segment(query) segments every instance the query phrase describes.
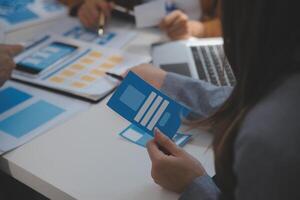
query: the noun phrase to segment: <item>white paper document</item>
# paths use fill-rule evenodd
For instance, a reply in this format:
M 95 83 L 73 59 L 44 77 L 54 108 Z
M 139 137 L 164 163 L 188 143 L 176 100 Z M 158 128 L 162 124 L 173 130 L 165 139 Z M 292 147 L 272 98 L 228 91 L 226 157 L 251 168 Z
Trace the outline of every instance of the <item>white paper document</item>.
M 64 122 L 76 114 L 89 108 L 90 104 L 85 102 L 52 93 L 11 81 L 8 81 L 4 86 L 0 88 L 0 97 L 1 101 L 0 108 L 0 154 L 22 145 L 52 128 Z
M 134 7 L 134 11 L 136 22 L 137 27 L 140 28 L 148 27 L 157 26 L 166 15 L 167 13 L 165 5 L 165 0 L 157 0 L 147 3 Z
M 121 75 L 123 73 L 130 68 L 143 63 L 149 62 L 148 58 L 127 53 L 117 49 L 106 48 L 72 39 L 54 35 L 49 35 L 37 41 L 34 41 L 34 44 L 15 58 L 17 66 L 13 73 L 13 78 L 53 89 L 89 99 L 95 101 L 99 100 L 105 96 L 118 85 L 118 81 L 111 78 L 106 75 L 105 72 L 109 72 Z

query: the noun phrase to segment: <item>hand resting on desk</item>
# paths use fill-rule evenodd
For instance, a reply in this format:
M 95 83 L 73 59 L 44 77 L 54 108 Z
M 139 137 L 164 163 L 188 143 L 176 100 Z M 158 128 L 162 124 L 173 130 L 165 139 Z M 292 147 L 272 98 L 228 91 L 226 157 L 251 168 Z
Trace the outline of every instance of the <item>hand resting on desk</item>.
M 10 77 L 13 69 L 14 69 L 16 65 L 13 60 L 13 56 L 17 54 L 22 51 L 23 47 L 19 45 L 8 45 L 0 44 L 0 88 Z

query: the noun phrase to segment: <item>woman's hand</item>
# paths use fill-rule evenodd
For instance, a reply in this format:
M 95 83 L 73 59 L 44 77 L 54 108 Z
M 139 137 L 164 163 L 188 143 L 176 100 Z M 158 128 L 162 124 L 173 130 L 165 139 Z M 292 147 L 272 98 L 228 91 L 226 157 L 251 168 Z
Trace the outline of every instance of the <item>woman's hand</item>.
M 15 64 L 13 60 L 13 56 L 17 54 L 22 51 L 23 47 L 19 45 L 0 45 L 0 88 L 10 77 L 12 72 L 16 65 Z
M 154 181 L 161 186 L 167 189 L 178 193 L 182 193 L 193 180 L 197 177 L 205 175 L 205 171 L 200 162 L 186 152 L 180 148 L 168 138 L 161 133 L 157 130 L 155 130 L 155 138 L 147 144 L 147 148 L 150 158 L 152 162 L 152 169 L 151 174 Z
M 102 11 L 105 15 L 105 16 L 109 17 L 112 9 L 113 9 L 113 3 L 108 2 L 105 0 L 85 0 L 85 1 L 78 11 L 78 16 L 82 24 L 87 28 L 96 28 L 98 24 L 100 14 Z
M 149 64 L 143 64 L 132 68 L 130 71 L 134 72 L 144 80 L 156 88 L 159 89 L 161 88 L 164 82 L 167 72 L 157 67 L 155 67 Z
M 202 23 L 198 21 L 193 21 L 189 20 L 189 18 L 186 14 L 179 10 L 176 10 L 164 18 L 160 24 L 160 28 L 164 31 L 165 31 L 169 38 L 173 40 L 180 40 L 187 39 L 194 36 L 197 37 L 202 37 L 204 34 L 204 27 Z

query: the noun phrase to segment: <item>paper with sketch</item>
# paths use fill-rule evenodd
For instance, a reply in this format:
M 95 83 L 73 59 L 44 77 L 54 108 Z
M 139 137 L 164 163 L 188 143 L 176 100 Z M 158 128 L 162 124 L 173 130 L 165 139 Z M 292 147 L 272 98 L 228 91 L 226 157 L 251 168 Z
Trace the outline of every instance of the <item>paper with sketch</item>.
M 0 90 L 0 97 L 1 101 L 0 108 L 0 152 L 5 152 L 13 149 L 29 141 L 50 129 L 64 122 L 75 114 L 85 110 L 90 106 L 90 104 L 63 96 L 48 92 L 11 81 L 8 81 Z
M 96 101 L 101 99 L 111 91 L 118 85 L 117 81 L 105 75 L 105 72 L 109 72 L 119 74 L 123 73 L 130 68 L 139 64 L 149 62 L 148 58 L 127 53 L 119 50 L 101 47 L 100 46 L 82 42 L 69 38 L 53 35 L 49 35 L 37 41 L 26 50 L 15 58 L 17 66 L 13 73 L 13 78 L 65 92 L 92 100 Z
M 129 29 L 122 29 L 108 26 L 105 28 L 105 32 L 104 36 L 100 36 L 98 35 L 96 30 L 90 30 L 83 27 L 80 22 L 77 18 L 67 18 L 62 21 L 62 23 L 58 23 L 57 25 L 53 26 L 53 33 L 59 34 L 62 36 L 78 40 L 89 43 L 98 44 L 99 46 L 112 48 L 116 49 L 120 49 L 127 44 L 136 37 L 137 33 L 137 32 L 134 31 Z
M 157 0 L 147 3 L 134 7 L 134 11 L 136 22 L 137 27 L 140 28 L 148 27 L 157 26 L 166 15 L 167 13 L 165 5 L 165 0 Z
M 7 31 L 5 32 L 13 31 L 17 29 L 32 25 L 49 20 L 50 20 L 63 15 L 67 16 L 67 8 L 56 0 L 0 0 L 0 29 Z

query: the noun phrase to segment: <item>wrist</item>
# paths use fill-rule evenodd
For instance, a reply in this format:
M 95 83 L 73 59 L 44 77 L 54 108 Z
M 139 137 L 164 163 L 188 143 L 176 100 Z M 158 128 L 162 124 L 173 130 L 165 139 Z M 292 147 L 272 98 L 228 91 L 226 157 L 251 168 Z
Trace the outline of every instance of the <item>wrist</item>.
M 189 22 L 190 32 L 191 32 L 191 36 L 196 37 L 205 37 L 205 31 L 203 23 L 198 21 L 189 21 L 188 24 Z

